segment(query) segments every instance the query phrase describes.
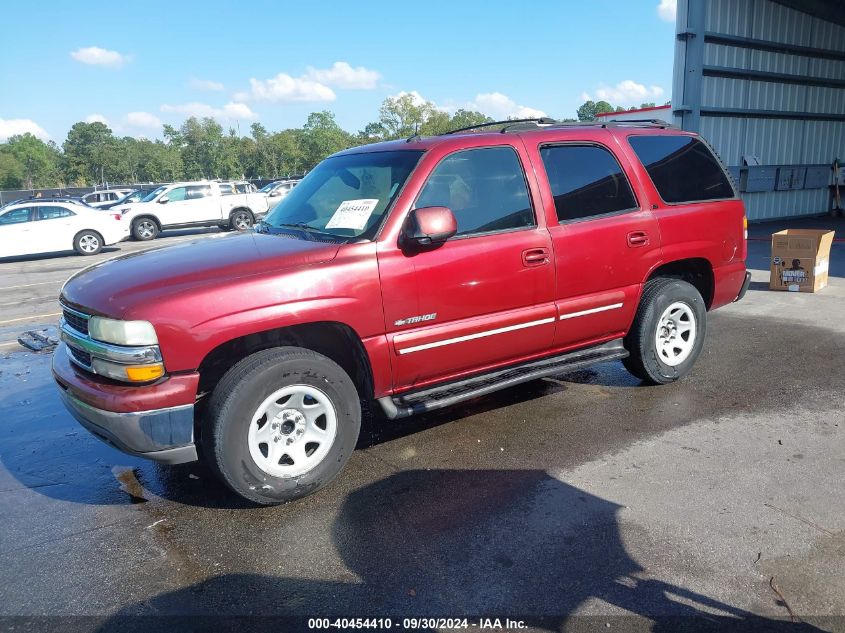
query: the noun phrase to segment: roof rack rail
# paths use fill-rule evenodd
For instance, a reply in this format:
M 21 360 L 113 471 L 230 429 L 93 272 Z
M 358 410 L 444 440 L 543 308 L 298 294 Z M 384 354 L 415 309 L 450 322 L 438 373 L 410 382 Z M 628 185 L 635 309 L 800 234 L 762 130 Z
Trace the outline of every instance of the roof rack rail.
M 675 128 L 676 126 L 670 123 L 660 119 L 622 119 L 620 120 L 612 119 L 608 121 L 598 122 L 602 124 L 603 127 L 623 127 L 627 126 L 634 127 L 647 127 L 670 128 Z
M 513 119 L 498 121 L 492 121 L 484 123 L 451 130 L 441 134 L 442 135 L 449 135 L 497 125 L 509 126 L 514 124 L 533 123 L 536 125 L 549 125 L 559 123 L 555 120 L 547 117 L 541 117 L 539 118 L 531 118 Z

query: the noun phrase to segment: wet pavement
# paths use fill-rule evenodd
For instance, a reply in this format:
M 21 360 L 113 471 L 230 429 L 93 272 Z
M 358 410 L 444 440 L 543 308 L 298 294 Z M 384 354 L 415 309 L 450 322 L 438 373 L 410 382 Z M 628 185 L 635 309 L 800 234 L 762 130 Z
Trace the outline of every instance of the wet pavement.
M 193 616 L 179 622 L 183 628 L 216 630 L 222 622 L 196 616 L 281 615 L 308 617 L 391 617 L 398 627 L 404 617 L 470 617 L 470 629 L 484 617 L 516 620 L 540 630 L 681 630 L 696 614 L 695 629 L 740 623 L 744 630 L 845 630 L 845 358 L 845 279 L 838 277 L 819 295 L 766 292 L 767 273 L 758 270 L 746 300 L 711 314 L 704 351 L 690 377 L 671 386 L 643 387 L 617 363 L 516 387 L 433 415 L 394 422 L 370 420 L 346 469 L 331 486 L 305 499 L 276 508 L 252 508 L 231 495 L 200 464 L 164 467 L 119 453 L 90 436 L 64 412 L 49 376 L 49 355 L 0 350 L 0 616 L 97 616 L 101 619 L 0 620 L 0 626 L 62 623 L 83 630 L 145 628 L 172 620 L 132 618 L 128 616 Z M 750 266 L 764 266 L 764 244 L 752 244 Z M 305 618 L 272 629 L 306 628 Z M 834 261 L 845 257 L 845 245 L 835 245 Z

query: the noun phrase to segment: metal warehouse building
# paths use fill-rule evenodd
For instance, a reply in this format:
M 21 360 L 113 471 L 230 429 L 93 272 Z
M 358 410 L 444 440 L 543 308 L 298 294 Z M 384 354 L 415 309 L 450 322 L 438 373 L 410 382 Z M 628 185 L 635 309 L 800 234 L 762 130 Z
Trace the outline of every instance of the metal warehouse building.
M 672 107 L 676 123 L 685 129 L 697 132 L 709 140 L 729 168 L 739 186 L 751 220 L 822 214 L 830 209 L 834 158 L 845 159 L 845 0 L 678 0 Z

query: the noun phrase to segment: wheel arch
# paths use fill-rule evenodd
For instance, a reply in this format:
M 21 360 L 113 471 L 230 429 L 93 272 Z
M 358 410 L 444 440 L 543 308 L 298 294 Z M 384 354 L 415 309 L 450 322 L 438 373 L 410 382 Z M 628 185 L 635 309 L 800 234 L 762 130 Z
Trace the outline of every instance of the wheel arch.
M 130 223 L 130 226 L 134 226 L 135 223 L 143 219 L 147 218 L 152 220 L 157 226 L 160 232 L 162 229 L 162 224 L 158 217 L 151 213 L 145 212 L 133 217 Z
M 653 269 L 646 280 L 662 277 L 679 279 L 691 284 L 696 288 L 703 298 L 708 310 L 712 304 L 715 290 L 715 279 L 712 264 L 708 259 L 701 257 L 695 257 L 676 260 L 664 263 Z
M 374 395 L 374 382 L 371 362 L 363 342 L 353 328 L 343 323 L 335 321 L 320 321 L 282 327 L 249 334 L 231 339 L 218 345 L 203 358 L 198 367 L 200 377 L 198 394 L 210 393 L 226 372 L 239 361 L 258 351 L 289 345 L 312 350 L 329 358 L 338 364 L 352 379 L 362 399 L 372 399 Z

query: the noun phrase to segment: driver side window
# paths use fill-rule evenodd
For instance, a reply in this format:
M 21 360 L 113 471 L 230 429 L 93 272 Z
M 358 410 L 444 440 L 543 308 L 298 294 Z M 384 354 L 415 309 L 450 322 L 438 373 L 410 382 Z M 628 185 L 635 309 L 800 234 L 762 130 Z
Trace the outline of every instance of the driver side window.
M 417 200 L 415 207 L 443 206 L 451 209 L 456 219 L 458 227 L 457 235 L 472 235 L 533 227 L 536 223 L 519 157 L 513 148 L 506 146 L 458 151 L 442 160 L 430 175 Z
M 186 187 L 177 187 L 165 194 L 170 202 L 183 201 L 186 199 Z

